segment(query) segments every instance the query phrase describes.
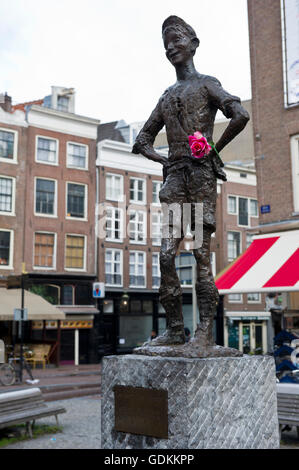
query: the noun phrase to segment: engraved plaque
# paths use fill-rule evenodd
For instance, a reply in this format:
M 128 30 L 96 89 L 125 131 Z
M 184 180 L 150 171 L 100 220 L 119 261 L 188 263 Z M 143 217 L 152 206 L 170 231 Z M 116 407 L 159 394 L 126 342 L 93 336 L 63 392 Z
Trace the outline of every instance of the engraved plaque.
M 127 386 L 114 386 L 115 402 L 115 430 L 128 433 L 167 439 L 168 437 L 168 392 L 165 390 L 161 390 Z

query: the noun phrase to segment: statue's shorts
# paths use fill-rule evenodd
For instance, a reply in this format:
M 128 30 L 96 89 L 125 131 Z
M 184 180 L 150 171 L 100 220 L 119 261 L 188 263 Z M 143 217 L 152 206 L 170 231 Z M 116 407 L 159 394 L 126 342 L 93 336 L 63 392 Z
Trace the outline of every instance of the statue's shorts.
M 183 204 L 190 203 L 203 203 L 203 227 L 210 229 L 211 233 L 215 231 L 216 227 L 216 218 L 217 182 L 215 174 L 213 170 L 212 163 L 207 157 L 199 163 L 188 158 L 184 158 L 172 164 L 167 171 L 167 176 L 159 194 L 160 202 L 168 205 L 179 204 L 183 213 Z

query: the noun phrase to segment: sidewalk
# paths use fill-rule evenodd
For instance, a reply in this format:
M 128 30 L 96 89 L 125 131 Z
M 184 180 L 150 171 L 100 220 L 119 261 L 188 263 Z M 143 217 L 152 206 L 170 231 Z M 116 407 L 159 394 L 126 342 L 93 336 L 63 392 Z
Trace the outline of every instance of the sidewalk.
M 34 378 L 39 380 L 39 383 L 31 385 L 25 382 L 30 378 L 25 369 L 23 372 L 23 383 L 10 386 L 0 386 L 0 393 L 1 393 L 36 387 L 40 388 L 46 401 L 51 401 L 90 395 L 100 395 L 101 375 L 101 364 L 88 364 L 78 366 L 70 365 L 55 367 L 48 367 L 45 369 L 40 368 L 32 369 L 32 374 Z

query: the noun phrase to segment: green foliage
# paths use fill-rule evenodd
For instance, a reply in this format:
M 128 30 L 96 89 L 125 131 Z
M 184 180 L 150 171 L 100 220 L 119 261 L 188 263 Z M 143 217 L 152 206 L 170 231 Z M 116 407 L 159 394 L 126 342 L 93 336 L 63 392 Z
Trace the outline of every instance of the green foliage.
M 51 296 L 48 291 L 48 286 L 42 285 L 32 285 L 29 289 L 29 291 L 42 297 L 50 303 L 54 305 L 58 304 L 54 296 Z

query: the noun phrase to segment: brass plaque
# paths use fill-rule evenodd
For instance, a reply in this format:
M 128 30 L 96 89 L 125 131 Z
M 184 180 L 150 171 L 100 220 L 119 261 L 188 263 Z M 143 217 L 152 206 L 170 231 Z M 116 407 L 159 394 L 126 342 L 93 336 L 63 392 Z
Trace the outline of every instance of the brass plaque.
M 160 390 L 137 387 L 125 386 L 114 386 L 115 402 L 115 430 L 122 432 L 166 439 L 168 438 L 168 392 L 165 390 Z

